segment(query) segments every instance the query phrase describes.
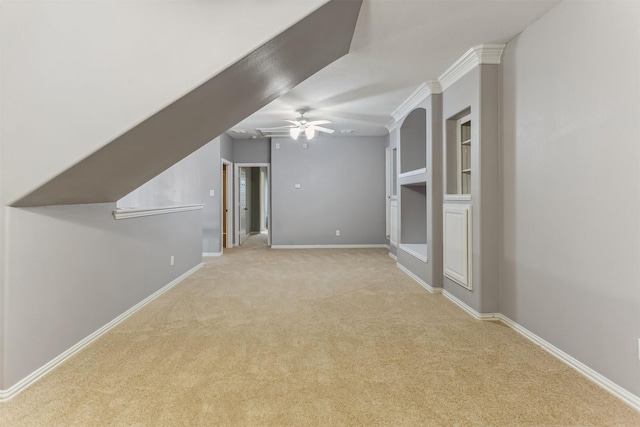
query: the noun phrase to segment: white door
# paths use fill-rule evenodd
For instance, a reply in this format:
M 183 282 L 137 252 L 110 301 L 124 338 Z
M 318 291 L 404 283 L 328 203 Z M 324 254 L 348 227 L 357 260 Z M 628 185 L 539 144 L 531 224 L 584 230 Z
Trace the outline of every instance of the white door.
M 239 228 L 239 244 L 241 244 L 245 241 L 248 236 L 247 229 L 247 186 L 246 169 L 242 166 L 239 170 Z

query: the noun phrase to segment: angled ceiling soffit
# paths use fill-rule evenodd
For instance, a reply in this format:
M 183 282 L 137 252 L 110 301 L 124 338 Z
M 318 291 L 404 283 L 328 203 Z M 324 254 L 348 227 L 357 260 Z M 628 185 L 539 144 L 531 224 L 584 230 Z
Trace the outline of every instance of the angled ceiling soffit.
M 362 2 L 333 0 L 327 3 L 210 79 L 42 185 L 10 205 L 16 207 L 112 202 L 116 201 L 209 142 L 323 68 L 348 53 Z M 315 46 L 311 55 L 309 46 Z

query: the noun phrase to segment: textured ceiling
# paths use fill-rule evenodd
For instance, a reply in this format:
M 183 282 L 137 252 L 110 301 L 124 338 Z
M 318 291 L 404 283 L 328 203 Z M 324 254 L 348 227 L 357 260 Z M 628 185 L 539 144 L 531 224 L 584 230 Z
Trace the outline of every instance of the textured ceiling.
M 557 4 L 558 0 L 447 1 L 415 0 L 365 0 L 361 9 L 351 47 L 350 53 L 314 75 L 284 95 L 233 127 L 229 133 L 233 138 L 248 138 L 257 134 L 255 129 L 286 125 L 283 120 L 297 117 L 296 110 L 303 108 L 310 109 L 306 116 L 310 120 L 327 119 L 333 122 L 329 127 L 335 129 L 354 129 L 353 135 L 383 135 L 387 133 L 385 126 L 391 119 L 391 113 L 425 81 L 435 79 L 472 46 L 487 43 L 505 43 Z M 310 43 L 307 48 L 313 56 L 314 45 Z M 243 130 L 248 133 L 240 134 L 233 130 Z

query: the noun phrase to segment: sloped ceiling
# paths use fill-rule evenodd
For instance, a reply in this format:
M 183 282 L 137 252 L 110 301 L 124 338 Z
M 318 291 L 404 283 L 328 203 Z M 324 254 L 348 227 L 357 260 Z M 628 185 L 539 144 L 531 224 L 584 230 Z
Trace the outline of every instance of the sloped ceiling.
M 344 1 L 332 0 L 319 8 L 303 19 L 196 88 L 33 191 L 10 205 L 15 207 L 112 202 L 117 200 L 221 134 L 231 127 L 347 53 L 348 54 L 362 1 Z M 313 46 L 313 54 L 309 54 L 309 46 Z

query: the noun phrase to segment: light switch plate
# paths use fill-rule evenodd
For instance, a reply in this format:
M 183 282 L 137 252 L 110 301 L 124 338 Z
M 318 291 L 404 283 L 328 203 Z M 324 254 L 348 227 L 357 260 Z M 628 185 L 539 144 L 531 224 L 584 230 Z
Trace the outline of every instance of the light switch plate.
M 275 149 L 280 149 L 280 143 L 276 143 L 275 145 Z
M 301 184 L 295 184 L 295 189 L 300 189 L 301 188 Z
M 215 193 L 215 192 L 214 190 L 210 190 L 210 196 L 213 197 L 214 197 Z

